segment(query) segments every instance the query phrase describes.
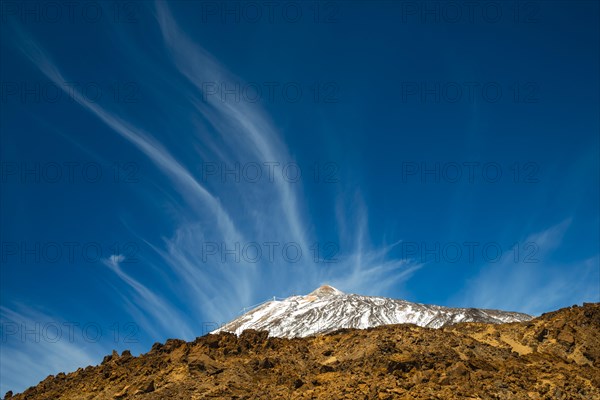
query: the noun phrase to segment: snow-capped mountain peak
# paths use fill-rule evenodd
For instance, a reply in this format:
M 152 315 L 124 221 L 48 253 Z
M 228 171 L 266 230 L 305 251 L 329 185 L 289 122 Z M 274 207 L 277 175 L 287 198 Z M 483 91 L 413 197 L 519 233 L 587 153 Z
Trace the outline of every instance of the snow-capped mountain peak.
M 307 295 L 298 295 L 279 300 L 268 301 L 233 320 L 213 332 L 227 331 L 239 334 L 247 329 L 267 330 L 272 337 L 302 337 L 329 332 L 344 328 L 355 328 L 362 329 L 389 324 L 413 323 L 419 326 L 435 328 L 462 322 L 506 323 L 531 320 L 531 316 L 522 313 L 472 308 L 453 308 L 415 303 L 396 299 L 348 294 L 328 285 L 323 285 Z

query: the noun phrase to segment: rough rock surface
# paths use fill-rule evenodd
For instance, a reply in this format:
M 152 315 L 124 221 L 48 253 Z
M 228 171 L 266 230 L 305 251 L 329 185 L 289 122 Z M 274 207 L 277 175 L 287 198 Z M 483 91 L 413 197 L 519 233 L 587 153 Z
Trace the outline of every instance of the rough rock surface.
M 189 343 L 172 338 L 164 344 L 155 344 L 149 352 L 138 357 L 127 354 L 106 356 L 101 365 L 87 367 L 72 373 L 50 376 L 36 386 L 12 397 L 16 399 L 244 399 L 379 399 L 600 399 L 600 302 L 562 309 L 525 322 L 500 324 L 464 323 L 438 329 L 425 328 L 414 325 L 392 325 L 362 330 L 346 329 L 324 335 L 291 339 L 268 337 L 268 332 L 248 330 L 239 336 L 229 333 L 209 334 Z

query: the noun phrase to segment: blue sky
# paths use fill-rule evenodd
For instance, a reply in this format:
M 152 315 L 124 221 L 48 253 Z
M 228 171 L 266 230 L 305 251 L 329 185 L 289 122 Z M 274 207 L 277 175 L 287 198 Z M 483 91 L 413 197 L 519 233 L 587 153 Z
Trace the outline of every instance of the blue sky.
M 537 314 L 584 301 L 600 301 L 599 242 L 599 49 L 598 2 L 483 2 L 471 9 L 470 2 L 329 2 L 325 3 L 215 2 L 90 2 L 72 9 L 64 2 L 6 2 L 1 9 L 1 295 L 2 346 L 0 391 L 24 389 L 49 375 L 100 362 L 112 349 L 146 352 L 153 343 L 173 337 L 192 339 L 239 315 L 241 310 L 272 297 L 306 293 L 325 282 L 347 292 L 394 297 L 439 305 L 497 308 Z

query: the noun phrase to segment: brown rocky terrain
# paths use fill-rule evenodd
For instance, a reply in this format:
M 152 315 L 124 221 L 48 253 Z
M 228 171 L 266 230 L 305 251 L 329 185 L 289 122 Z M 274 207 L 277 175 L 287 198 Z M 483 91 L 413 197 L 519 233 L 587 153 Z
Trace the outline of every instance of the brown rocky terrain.
M 463 323 L 439 329 L 420 328 L 414 325 L 391 325 L 363 330 L 342 330 L 325 335 L 296 339 L 268 338 L 267 332 L 246 331 L 238 337 L 230 333 L 203 336 L 191 342 L 172 339 L 163 344 L 156 343 L 148 353 L 135 358 L 127 352 L 106 356 L 101 365 L 82 368 L 73 373 L 50 376 L 36 386 L 11 397 L 20 399 L 327 399 L 600 399 L 600 302 L 558 310 L 526 322 L 496 325 L 477 323 Z

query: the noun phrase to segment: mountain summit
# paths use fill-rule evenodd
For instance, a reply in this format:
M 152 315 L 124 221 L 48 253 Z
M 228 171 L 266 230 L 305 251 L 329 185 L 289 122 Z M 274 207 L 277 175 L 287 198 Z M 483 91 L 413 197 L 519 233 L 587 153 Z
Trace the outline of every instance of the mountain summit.
M 328 285 L 323 285 L 318 288 L 306 296 L 308 296 L 324 297 L 328 296 L 343 295 L 344 293 L 333 287 Z
M 408 302 L 404 300 L 348 294 L 328 285 L 323 285 L 307 295 L 295 295 L 282 300 L 275 300 L 264 303 L 235 319 L 211 333 L 226 332 L 241 334 L 245 329 L 266 330 L 273 337 L 304 337 L 316 334 L 326 333 L 345 328 L 356 328 L 363 329 L 382 325 L 411 323 L 423 327 L 437 328 L 462 322 L 503 323 L 529 321 L 532 317 L 526 314 L 496 310 L 469 308 L 453 308 Z

